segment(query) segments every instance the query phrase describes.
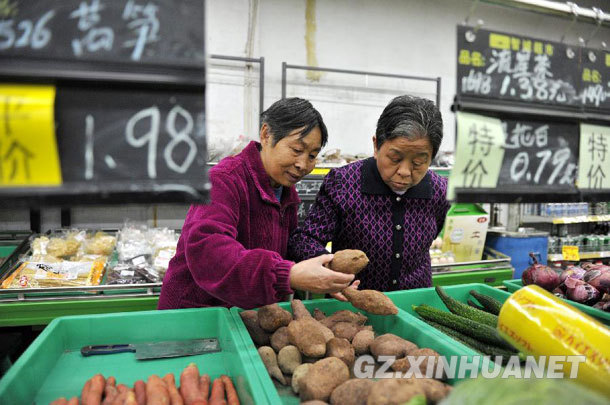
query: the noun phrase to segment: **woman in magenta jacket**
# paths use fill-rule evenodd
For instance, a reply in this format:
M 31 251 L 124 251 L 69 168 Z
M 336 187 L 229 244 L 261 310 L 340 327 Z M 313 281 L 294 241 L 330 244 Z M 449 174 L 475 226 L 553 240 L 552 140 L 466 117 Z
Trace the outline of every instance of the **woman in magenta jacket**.
M 164 279 L 158 309 L 165 309 L 214 306 L 253 308 L 283 300 L 296 289 L 318 293 L 335 293 L 335 297 L 342 298 L 338 292 L 349 285 L 354 276 L 335 272 L 322 266 L 332 260 L 332 255 L 324 255 L 297 263 L 285 259 L 289 234 L 296 228 L 299 199 L 294 185 L 313 170 L 318 154 L 327 141 L 327 131 L 321 115 L 306 99 L 289 98 L 278 101 L 262 114 L 262 124 L 260 132 L 260 143 L 253 141 L 238 155 L 224 159 L 210 170 L 209 176 L 212 186 L 210 203 L 206 205 L 192 205 L 188 212 L 177 248 Z

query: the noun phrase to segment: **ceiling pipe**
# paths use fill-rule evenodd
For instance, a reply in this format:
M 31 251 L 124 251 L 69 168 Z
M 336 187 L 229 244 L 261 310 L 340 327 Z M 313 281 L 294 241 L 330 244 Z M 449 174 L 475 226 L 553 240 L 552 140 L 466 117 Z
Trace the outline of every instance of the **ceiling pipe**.
M 572 2 L 559 2 L 547 0 L 482 0 L 483 2 L 501 6 L 521 9 L 551 15 L 572 19 L 576 16 L 579 21 L 610 27 L 610 14 L 598 8 L 583 8 Z

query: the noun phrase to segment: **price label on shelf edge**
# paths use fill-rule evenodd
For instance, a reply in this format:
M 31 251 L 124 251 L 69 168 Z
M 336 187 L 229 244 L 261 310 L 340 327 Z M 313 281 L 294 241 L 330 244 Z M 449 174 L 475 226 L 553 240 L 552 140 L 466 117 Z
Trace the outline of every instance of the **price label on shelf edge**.
M 579 250 L 578 246 L 574 246 L 564 245 L 566 246 L 562 246 L 562 252 L 563 260 L 568 261 L 579 261 L 580 259 Z

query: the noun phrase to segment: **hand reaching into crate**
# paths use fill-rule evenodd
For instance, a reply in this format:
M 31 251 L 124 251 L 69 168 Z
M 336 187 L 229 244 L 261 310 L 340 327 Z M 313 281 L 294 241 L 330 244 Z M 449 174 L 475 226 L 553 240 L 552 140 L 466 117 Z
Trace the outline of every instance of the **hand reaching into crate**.
M 180 387 L 178 388 L 173 374 L 168 374 L 162 378 L 156 375 L 150 376 L 146 383 L 140 379 L 134 383 L 134 387 L 130 388 L 123 384 L 116 385 L 116 380 L 113 376 L 106 379 L 99 373 L 85 383 L 80 398 L 74 397 L 69 400 L 63 397 L 53 401 L 50 405 L 155 405 L 159 404 L 176 405 L 239 405 L 239 399 L 232 381 L 228 376 L 224 375 L 214 380 L 210 391 L 211 380 L 208 374 L 201 375 L 196 365 L 192 363 L 183 370 L 180 376 Z

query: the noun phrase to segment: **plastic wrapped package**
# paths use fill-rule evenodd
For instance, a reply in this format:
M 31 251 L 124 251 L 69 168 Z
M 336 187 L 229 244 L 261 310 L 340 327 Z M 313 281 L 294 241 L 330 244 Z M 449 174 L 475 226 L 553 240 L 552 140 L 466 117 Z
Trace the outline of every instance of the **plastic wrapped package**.
M 167 247 L 155 251 L 153 255 L 153 262 L 152 264 L 155 269 L 160 272 L 164 275 L 168 268 L 170 260 L 173 258 L 176 252 L 176 247 Z
M 31 243 L 32 255 L 43 256 L 47 254 L 47 252 L 46 248 L 49 242 L 49 238 L 46 236 L 40 236 L 35 238 L 34 238 Z
M 141 273 L 136 272 L 134 267 L 127 263 L 119 263 L 108 271 L 106 279 L 106 284 L 112 285 L 121 284 L 138 284 L 149 283 L 150 281 L 140 274 Z
M 523 353 L 536 357 L 545 356 L 584 356 L 584 363 L 579 366 L 575 381 L 590 388 L 596 389 L 610 398 L 610 362 L 610 330 L 598 321 L 566 303 L 552 294 L 535 285 L 528 285 L 514 293 L 503 305 L 499 315 L 498 330 L 502 337 Z M 567 364 L 570 360 L 558 363 L 561 368 L 555 371 L 562 371 L 569 376 L 573 370 Z
M 76 229 L 69 229 L 71 230 L 64 231 L 52 236 L 46 246 L 46 253 L 59 258 L 68 259 L 80 252 L 83 244 L 87 239 L 87 231 Z
M 116 264 L 113 268 L 109 270 L 106 280 L 106 284 L 129 284 L 156 283 L 162 281 L 162 275 L 151 266 L 149 262 L 150 257 L 143 255 L 131 259 L 127 262 L 121 262 Z
M 167 228 L 156 228 L 150 229 L 145 226 L 128 223 L 119 231 L 117 245 L 119 263 L 108 273 L 107 284 L 129 284 L 130 280 L 136 283 L 146 282 L 153 283 L 160 282 L 163 278 L 171 260 L 175 253 L 179 236 L 175 231 Z
M 60 258 L 67 258 L 75 255 L 80 247 L 81 243 L 74 239 L 65 239 L 57 237 L 52 237 L 49 241 L 46 247 L 46 250 L 49 255 L 54 256 Z
M 159 228 L 157 229 L 151 229 L 148 233 L 152 248 L 152 264 L 155 270 L 164 275 L 169 265 L 169 262 L 175 254 L 179 237 L 176 232 L 167 228 Z
M 116 239 L 112 236 L 102 232 L 93 235 L 84 230 L 75 229 L 57 231 L 49 235 L 40 235 L 32 238 L 30 242 L 30 252 L 20 257 L 20 264 L 2 284 L 2 288 L 36 288 L 82 286 L 94 286 L 100 284 Z
M 99 285 L 103 276 L 106 260 L 79 262 L 64 261 L 55 263 L 29 262 L 23 262 L 2 284 L 2 288 L 35 288 L 54 287 L 77 286 L 92 286 Z
M 55 263 L 62 262 L 63 260 L 57 257 L 46 254 L 36 254 L 29 257 L 24 258 L 24 259 L 20 261 L 24 261 L 40 262 L 44 263 Z
M 90 254 L 99 255 L 103 255 L 107 256 L 111 255 L 114 249 L 116 242 L 116 238 L 103 232 L 98 232 L 91 238 L 86 240 L 85 245 L 85 253 Z
M 48 236 L 44 235 L 35 237 L 31 242 L 31 257 L 28 261 L 37 261 L 54 263 L 61 260 L 80 261 L 80 257 L 87 254 L 92 254 L 104 256 L 109 256 L 113 251 L 116 240 L 116 238 L 103 232 L 97 232 L 93 237 L 84 230 L 76 229 L 71 229 L 64 231 L 60 231 Z
M 117 245 L 117 249 L 119 261 L 123 262 L 140 255 L 152 254 L 152 249 L 147 237 L 147 228 L 145 227 L 128 224 L 120 230 Z

